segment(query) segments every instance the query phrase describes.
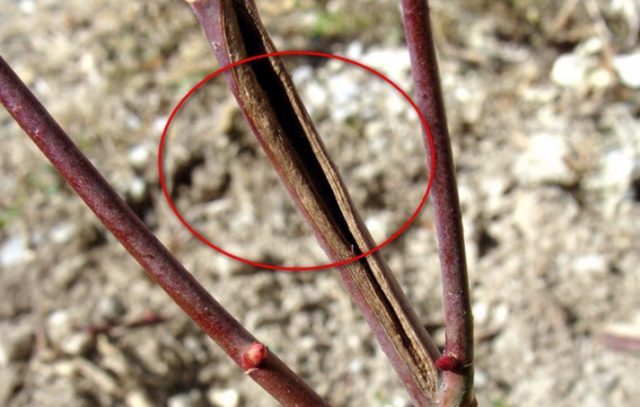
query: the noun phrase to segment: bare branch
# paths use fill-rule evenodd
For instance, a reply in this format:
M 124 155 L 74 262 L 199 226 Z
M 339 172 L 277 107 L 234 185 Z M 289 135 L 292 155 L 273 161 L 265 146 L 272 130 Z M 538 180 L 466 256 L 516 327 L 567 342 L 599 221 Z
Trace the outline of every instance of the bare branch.
M 5 61 L 0 56 L 0 101 L 23 129 L 95 214 L 148 273 L 167 293 L 243 370 L 247 370 L 246 355 L 253 352 L 258 341 L 206 291 L 163 245 L 125 203 L 84 155 Z M 266 348 L 263 344 L 264 356 L 248 375 L 285 406 L 325 406 L 329 405 L 309 387 L 272 352 L 266 353 Z
M 300 212 L 304 216 L 327 255 L 333 262 L 339 263 L 374 249 L 375 244 L 354 206 L 341 178 L 298 95 L 291 79 L 278 56 L 252 60 L 226 71 L 226 78 L 251 128 Z M 433 362 L 440 354 L 378 251 L 358 260 L 340 266 L 340 273 L 346 287 L 360 309 L 415 404 L 422 407 L 437 403 L 437 385 L 438 375 Z M 220 65 L 224 67 L 247 58 L 275 52 L 275 48 L 261 22 L 253 3 L 247 0 L 197 0 L 190 3 L 202 25 Z
M 424 0 L 401 0 L 405 29 L 405 33 L 410 55 L 416 96 L 415 100 L 427 123 L 431 132 L 435 153 L 435 170 L 433 186 L 431 194 L 434 204 L 436 225 L 442 271 L 445 321 L 446 344 L 443 359 L 438 362 L 439 367 L 445 368 L 443 390 L 441 402 L 445 406 L 467 406 L 474 402 L 473 391 L 473 319 L 471 310 L 461 213 L 458 196 L 452 152 L 440 82 L 435 47 L 433 41 L 429 16 L 428 2 Z M 429 141 L 425 133 L 424 143 L 428 159 L 431 158 Z

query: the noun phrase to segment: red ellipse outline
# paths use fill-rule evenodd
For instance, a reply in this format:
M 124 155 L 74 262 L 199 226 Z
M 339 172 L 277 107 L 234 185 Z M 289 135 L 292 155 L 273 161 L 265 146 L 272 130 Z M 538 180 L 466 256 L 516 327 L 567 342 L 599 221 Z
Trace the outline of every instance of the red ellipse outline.
M 397 85 L 383 74 L 363 64 L 345 57 L 326 53 L 302 51 L 283 51 L 264 54 L 247 58 L 229 65 L 218 70 L 206 77 L 197 84 L 181 99 L 172 112 L 163 131 L 159 147 L 158 162 L 159 176 L 164 194 L 173 211 L 179 219 L 191 233 L 204 243 L 218 252 L 243 263 L 267 269 L 287 271 L 309 271 L 341 266 L 365 257 L 384 247 L 399 236 L 415 219 L 424 206 L 432 186 L 435 170 L 435 156 L 432 135 L 424 117 L 412 99 Z M 325 265 L 305 267 L 292 267 L 276 266 L 255 262 L 232 254 L 218 247 L 210 242 L 191 227 L 182 216 L 174 205 L 167 190 L 162 170 L 162 153 L 167 132 L 176 114 L 193 93 L 210 80 L 222 73 L 239 65 L 259 59 L 275 56 L 285 56 L 288 55 L 302 55 L 315 56 L 335 59 L 355 65 L 374 74 L 389 84 L 401 94 L 411 105 L 417 113 L 427 133 L 431 152 L 431 168 L 428 186 L 419 206 L 407 222 L 393 235 L 385 241 L 367 252 L 346 260 Z

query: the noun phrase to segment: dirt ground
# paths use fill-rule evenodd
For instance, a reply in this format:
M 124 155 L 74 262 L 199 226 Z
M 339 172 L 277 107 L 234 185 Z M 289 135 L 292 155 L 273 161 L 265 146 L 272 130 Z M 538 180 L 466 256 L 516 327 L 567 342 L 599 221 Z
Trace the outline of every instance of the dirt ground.
M 635 0 L 587 1 L 523 0 L 505 2 L 442 0 L 431 3 L 462 204 L 476 332 L 476 389 L 481 406 L 637 406 L 640 402 L 640 119 L 640 4 Z M 189 89 L 218 67 L 189 6 L 182 0 L 135 1 L 0 0 L 0 51 L 78 145 L 164 243 L 226 308 L 335 406 L 409 406 L 409 399 L 333 270 L 292 274 L 255 268 L 219 254 L 192 235 L 174 215 L 160 187 L 157 160 L 161 133 L 172 109 Z M 148 277 L 89 211 L 4 111 L 0 113 L 0 406 L 270 406 L 277 405 L 224 355 Z M 230 253 L 271 265 L 308 266 L 327 262 L 247 128 L 223 81 L 217 78 L 190 99 L 170 129 L 163 157 L 168 189 L 177 209 L 202 236 Z M 304 100 L 375 238 L 384 241 L 408 220 L 424 194 L 428 178 L 416 115 L 396 91 L 372 75 L 346 63 L 293 56 L 287 60 Z M 398 3 L 379 0 L 256 0 L 264 21 L 280 50 L 313 50 L 343 55 L 373 67 L 413 94 Z M 444 341 L 440 279 L 431 203 L 427 204 L 415 222 L 383 252 L 420 316 L 441 347 Z M 125 323 L 96 336 L 86 332 L 114 321 Z

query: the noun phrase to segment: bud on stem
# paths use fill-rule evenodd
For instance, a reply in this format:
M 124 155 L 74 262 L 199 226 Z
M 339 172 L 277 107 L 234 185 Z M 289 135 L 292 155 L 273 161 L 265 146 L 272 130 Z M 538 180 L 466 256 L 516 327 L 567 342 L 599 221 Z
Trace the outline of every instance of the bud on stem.
M 254 342 L 248 349 L 244 354 L 242 358 L 242 364 L 245 374 L 249 374 L 258 369 L 258 367 L 262 361 L 266 359 L 268 353 L 267 348 L 263 343 Z

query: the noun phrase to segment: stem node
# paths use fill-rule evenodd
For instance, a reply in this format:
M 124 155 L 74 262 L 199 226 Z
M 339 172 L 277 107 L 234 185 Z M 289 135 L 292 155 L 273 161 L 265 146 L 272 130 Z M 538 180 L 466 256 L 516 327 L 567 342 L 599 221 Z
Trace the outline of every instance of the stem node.
M 242 366 L 244 370 L 245 374 L 249 374 L 257 370 L 259 365 L 267 358 L 268 352 L 267 347 L 263 344 L 258 342 L 254 342 L 247 350 L 243 355 L 242 360 Z

